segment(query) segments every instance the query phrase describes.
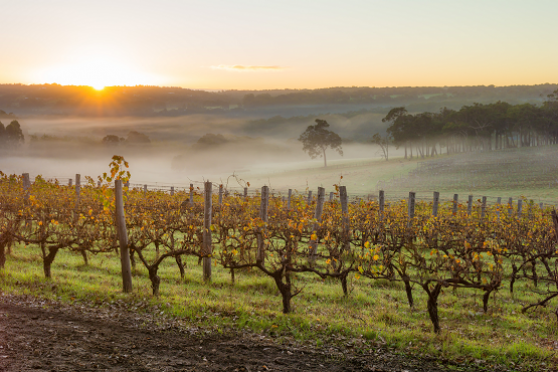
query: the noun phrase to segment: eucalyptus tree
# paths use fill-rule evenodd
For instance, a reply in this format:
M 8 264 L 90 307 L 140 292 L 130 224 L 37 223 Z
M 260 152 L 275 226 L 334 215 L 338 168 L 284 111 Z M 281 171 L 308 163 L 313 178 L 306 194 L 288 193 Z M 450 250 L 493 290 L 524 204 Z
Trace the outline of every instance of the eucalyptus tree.
M 336 151 L 341 155 L 343 155 L 342 146 L 342 140 L 340 136 L 334 132 L 326 129 L 330 126 L 325 120 L 315 119 L 316 124 L 308 126 L 306 130 L 301 135 L 299 139 L 303 144 L 303 150 L 313 159 L 317 157 L 323 157 L 324 161 L 324 167 L 327 167 L 326 150 L 329 148 Z

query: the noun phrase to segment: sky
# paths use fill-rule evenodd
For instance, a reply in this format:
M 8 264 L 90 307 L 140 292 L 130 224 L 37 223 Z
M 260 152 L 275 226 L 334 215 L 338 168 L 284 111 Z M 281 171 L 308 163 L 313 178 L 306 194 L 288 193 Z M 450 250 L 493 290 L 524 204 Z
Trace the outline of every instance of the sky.
M 0 83 L 88 85 L 98 88 L 111 85 L 159 85 L 201 89 L 296 89 L 341 86 L 378 86 L 526 85 L 558 82 L 558 23 L 554 20 L 558 11 L 557 0 L 372 0 L 358 1 L 298 0 L 294 1 L 210 0 L 199 1 L 181 0 L 79 0 L 0 0 L 2 34 L 0 38 Z

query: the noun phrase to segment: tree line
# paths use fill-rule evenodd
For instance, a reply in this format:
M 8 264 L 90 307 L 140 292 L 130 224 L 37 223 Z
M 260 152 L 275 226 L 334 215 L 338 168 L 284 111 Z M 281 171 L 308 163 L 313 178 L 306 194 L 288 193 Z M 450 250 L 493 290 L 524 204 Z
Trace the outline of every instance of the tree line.
M 5 147 L 15 147 L 24 142 L 24 136 L 20 125 L 17 120 L 13 120 L 10 124 L 6 126 L 0 121 L 0 148 Z
M 498 150 L 502 149 L 550 145 L 558 143 L 558 89 L 546 97 L 545 101 L 540 105 L 526 103 L 513 105 L 503 101 L 487 104 L 475 103 L 471 105 L 466 105 L 457 110 L 443 108 L 437 113 L 426 112 L 411 114 L 403 107 L 392 108 L 382 121 L 389 123 L 386 137 L 377 137 L 375 142 L 388 148 L 391 143 L 398 148 L 403 147 L 405 151 L 405 158 L 434 156 L 444 151 L 448 154 L 465 152 Z M 384 151 L 384 158 L 388 158 Z
M 406 87 L 334 87 L 321 89 L 227 90 L 213 92 L 175 87 L 135 86 L 124 86 L 106 87 L 101 92 L 87 86 L 62 86 L 58 84 L 25 85 L 19 84 L 0 84 L 0 109 L 10 109 L 17 108 L 18 114 L 30 113 L 35 114 L 73 115 L 113 116 L 128 115 L 151 116 L 176 116 L 202 112 L 218 113 L 238 112 L 266 107 L 317 105 L 371 105 L 378 107 L 401 105 L 428 105 L 456 107 L 468 102 L 492 102 L 498 99 L 513 103 L 524 102 L 537 103 L 541 101 L 541 97 L 558 88 L 557 84 L 545 84 L 529 86 L 500 86 Z

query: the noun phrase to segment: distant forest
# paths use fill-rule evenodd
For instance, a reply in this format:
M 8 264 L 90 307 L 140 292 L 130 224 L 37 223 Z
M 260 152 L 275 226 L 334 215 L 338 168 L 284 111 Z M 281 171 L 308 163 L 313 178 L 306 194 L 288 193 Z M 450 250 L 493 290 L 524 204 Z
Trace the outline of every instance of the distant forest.
M 100 91 L 84 86 L 63 86 L 55 84 L 35 85 L 5 84 L 0 86 L 0 108 L 7 113 L 18 115 L 29 115 L 128 116 L 179 116 L 200 113 L 224 114 L 228 115 L 264 112 L 287 115 L 308 115 L 314 113 L 312 108 L 319 107 L 329 109 L 334 112 L 336 107 L 346 107 L 346 111 L 368 110 L 384 113 L 392 107 L 405 106 L 409 112 L 436 111 L 443 107 L 458 109 L 462 106 L 477 103 L 493 103 L 499 101 L 504 101 L 514 105 L 523 103 L 542 104 L 548 94 L 558 89 L 557 84 L 546 84 L 530 86 L 508 86 L 504 87 L 486 86 L 452 87 L 346 87 L 305 90 L 278 90 L 256 91 L 231 90 L 214 92 L 171 87 L 136 86 L 132 87 L 108 87 Z M 285 107 L 291 107 L 291 111 L 280 111 Z M 300 111 L 307 107 L 307 111 Z
M 558 89 L 547 96 L 541 106 L 528 103 L 513 105 L 509 103 L 500 101 L 489 104 L 475 103 L 471 105 L 466 105 L 457 110 L 443 108 L 436 113 L 426 112 L 411 114 L 403 107 L 392 108 L 382 121 L 390 123 L 386 136 L 381 143 L 385 146 L 392 142 L 397 146 L 402 146 L 405 150 L 405 159 L 409 156 L 413 159 L 413 148 L 416 156 L 424 157 L 436 155 L 445 147 L 447 153 L 453 153 L 477 151 L 489 151 L 495 149 L 541 146 L 558 143 Z

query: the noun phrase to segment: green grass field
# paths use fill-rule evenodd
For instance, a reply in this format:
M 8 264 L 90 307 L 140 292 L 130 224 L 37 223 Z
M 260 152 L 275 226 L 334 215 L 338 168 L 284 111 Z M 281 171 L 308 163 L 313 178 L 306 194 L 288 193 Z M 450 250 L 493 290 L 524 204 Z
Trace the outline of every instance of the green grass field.
M 556 362 L 558 328 L 553 310 L 557 304 L 554 300 L 548 308 L 540 308 L 527 314 L 520 314 L 521 307 L 537 298 L 533 293 L 532 285 L 526 281 L 516 283 L 514 298 L 508 293 L 508 280 L 490 301 L 487 315 L 482 312 L 481 293 L 463 290 L 445 290 L 440 297 L 439 307 L 442 330 L 441 334 L 435 336 L 426 310 L 426 297 L 418 287 L 414 288 L 415 308 L 409 309 L 402 284 L 350 277 L 350 296 L 344 297 L 339 282 L 325 281 L 312 276 L 299 276 L 296 283 L 305 289 L 293 300 L 294 312 L 285 316 L 281 311 L 281 298 L 272 280 L 257 271 L 241 271 L 236 273 L 236 283 L 232 286 L 229 273 L 219 266 L 214 267 L 212 283 L 202 282 L 202 270 L 195 259 L 188 259 L 186 277 L 182 281 L 174 261 L 166 260 L 159 271 L 162 280 L 160 298 L 153 298 L 146 270 L 138 265 L 134 275 L 134 289 L 131 295 L 121 293 L 119 258 L 115 254 L 90 257 L 90 266 L 84 266 L 81 256 L 66 251 L 60 252 L 53 265 L 53 279 L 49 281 L 43 278 L 41 261 L 38 248 L 17 246 L 0 275 L 3 292 L 18 294 L 27 294 L 92 306 L 122 305 L 136 311 L 155 311 L 189 320 L 194 324 L 222 332 L 228 329 L 244 329 L 272 336 L 279 342 L 295 339 L 311 345 L 339 345 L 343 347 L 361 347 L 373 345 L 394 348 L 399 351 L 419 355 L 427 355 L 464 364 L 479 363 L 490 371 L 490 365 L 521 365 L 534 371 L 543 363 L 550 365 Z
M 432 191 L 440 191 L 442 199 L 450 200 L 454 193 L 458 193 L 463 201 L 470 193 L 476 197 L 488 196 L 493 203 L 496 197 L 501 197 L 505 201 L 510 197 L 517 198 L 524 197 L 535 202 L 554 203 L 558 195 L 558 146 L 546 146 L 503 150 L 498 151 L 442 155 L 424 159 L 418 158 L 411 159 L 393 158 L 388 161 L 364 159 L 333 161 L 328 168 L 320 167 L 318 162 L 314 167 L 309 167 L 305 162 L 305 169 L 296 166 L 286 167 L 282 170 L 266 173 L 261 171 L 241 175 L 247 180 L 255 184 L 265 183 L 278 190 L 284 190 L 290 188 L 300 191 L 315 190 L 318 186 L 325 187 L 327 191 L 333 191 L 333 184 L 344 184 L 351 195 L 377 195 L 379 189 L 384 189 L 387 198 L 396 198 L 405 197 L 409 191 L 416 191 L 419 198 L 432 198 Z

